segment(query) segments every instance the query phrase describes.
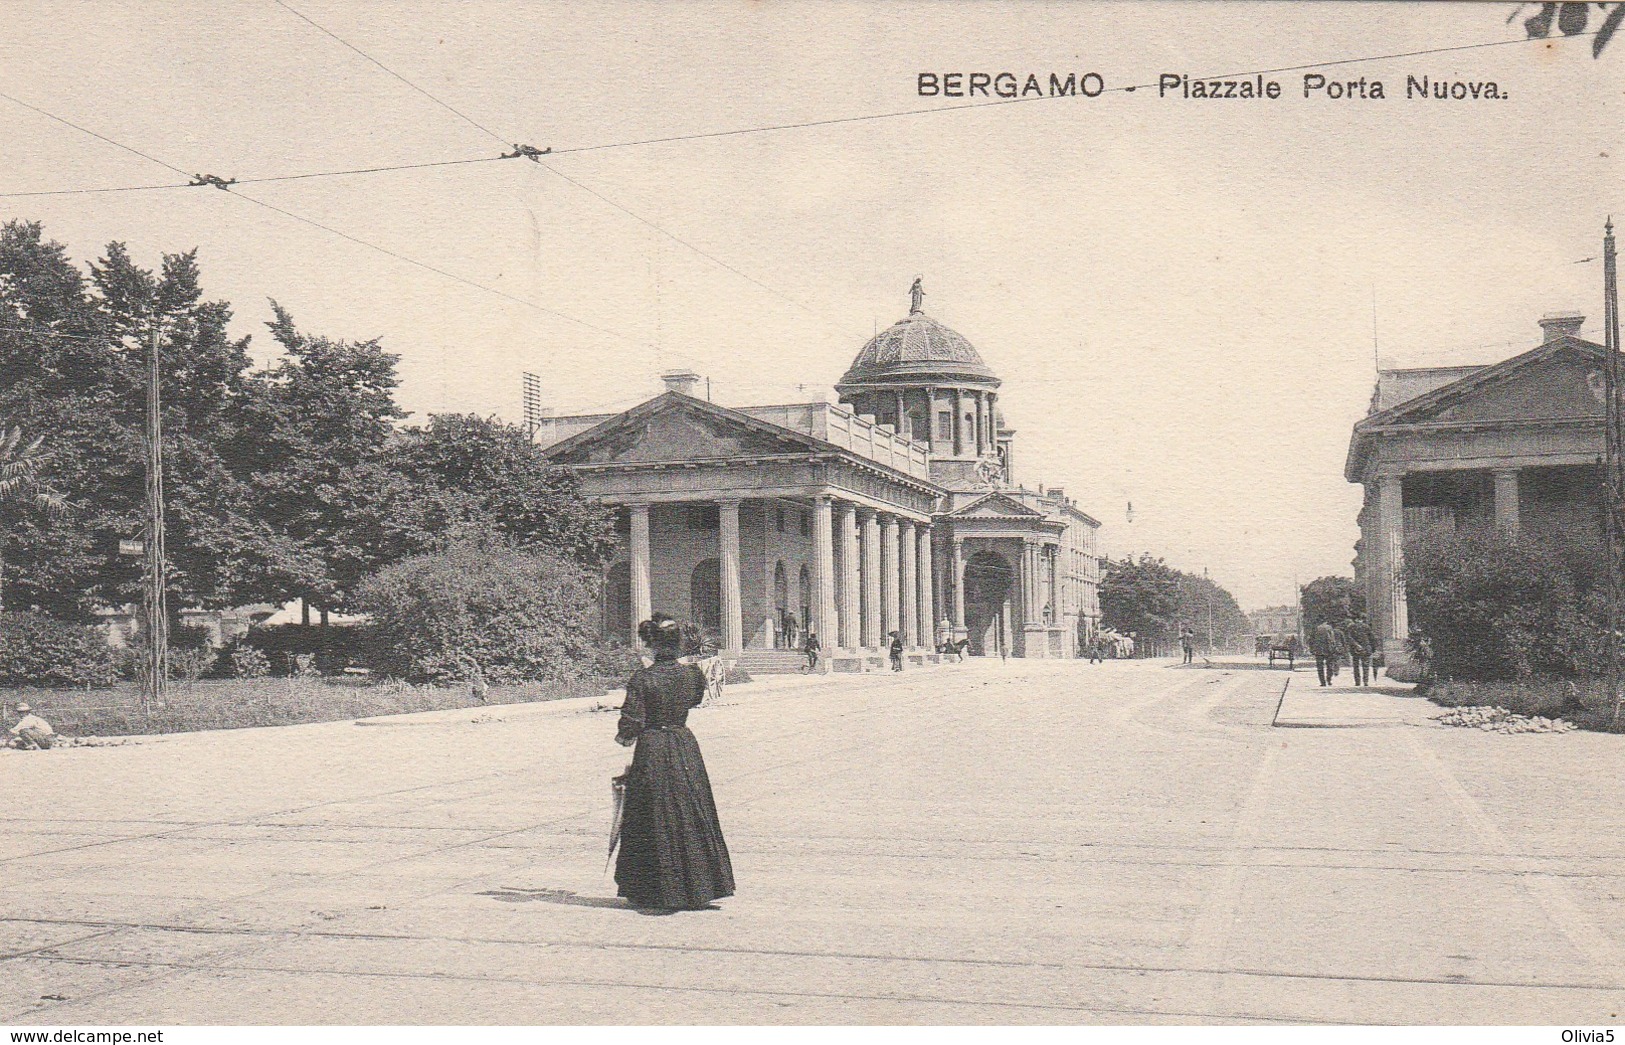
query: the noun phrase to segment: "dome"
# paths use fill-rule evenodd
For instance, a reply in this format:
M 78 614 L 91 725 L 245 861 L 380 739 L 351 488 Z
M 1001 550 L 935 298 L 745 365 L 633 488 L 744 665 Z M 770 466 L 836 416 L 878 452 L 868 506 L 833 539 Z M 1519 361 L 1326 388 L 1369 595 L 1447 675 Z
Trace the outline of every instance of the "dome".
M 909 315 L 877 335 L 863 347 L 837 386 L 887 384 L 901 381 L 912 384 L 940 376 L 949 384 L 954 377 L 995 386 L 1000 382 L 967 339 L 923 312 L 920 306 L 924 294 L 917 280 L 912 290 L 912 307 Z

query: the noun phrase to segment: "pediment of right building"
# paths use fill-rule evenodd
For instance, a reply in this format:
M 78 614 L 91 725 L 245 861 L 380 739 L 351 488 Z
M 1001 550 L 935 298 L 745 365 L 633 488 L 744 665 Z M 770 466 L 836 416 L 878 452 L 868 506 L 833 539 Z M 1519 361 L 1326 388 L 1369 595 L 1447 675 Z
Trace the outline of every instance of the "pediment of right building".
M 1366 429 L 1405 425 L 1487 424 L 1593 418 L 1603 415 L 1606 401 L 1606 352 L 1603 346 L 1575 337 L 1562 337 L 1520 355 L 1476 371 L 1415 398 L 1366 417 L 1356 427 Z

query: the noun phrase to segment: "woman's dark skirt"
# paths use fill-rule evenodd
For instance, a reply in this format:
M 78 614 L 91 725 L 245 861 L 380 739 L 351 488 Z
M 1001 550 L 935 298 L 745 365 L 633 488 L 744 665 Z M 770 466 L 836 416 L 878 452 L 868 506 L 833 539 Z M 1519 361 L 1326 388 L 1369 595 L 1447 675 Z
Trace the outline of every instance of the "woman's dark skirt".
M 706 769 L 696 739 L 687 727 L 669 727 L 644 731 L 638 738 L 628 781 L 615 877 L 620 892 L 635 908 L 696 909 L 734 893 L 734 882 L 728 850 L 722 834 Z

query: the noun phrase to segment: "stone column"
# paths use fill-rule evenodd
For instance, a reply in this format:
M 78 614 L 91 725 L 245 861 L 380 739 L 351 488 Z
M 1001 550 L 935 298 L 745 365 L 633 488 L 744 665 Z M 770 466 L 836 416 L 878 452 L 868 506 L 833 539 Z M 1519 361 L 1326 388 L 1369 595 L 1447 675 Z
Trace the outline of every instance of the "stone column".
M 964 539 L 956 535 L 952 539 L 953 611 L 952 619 L 956 640 L 967 636 L 965 609 L 965 568 Z
M 883 644 L 889 644 L 891 631 L 901 631 L 898 612 L 900 599 L 899 526 L 897 516 L 888 513 L 882 516 L 881 527 L 881 632 Z
M 631 635 L 629 640 L 634 646 L 638 643 L 637 630 L 640 623 L 650 618 L 652 612 L 650 580 L 650 506 L 646 504 L 633 504 L 628 506 L 630 518 L 630 577 Z
M 814 573 L 813 582 L 815 595 L 812 601 L 815 621 L 807 623 L 814 628 L 826 651 L 837 646 L 839 642 L 838 636 L 833 545 L 833 526 L 831 498 L 827 495 L 819 495 L 814 498 Z
M 881 636 L 881 566 L 880 525 L 877 513 L 871 509 L 859 508 L 859 533 L 861 549 L 862 575 L 861 644 L 866 648 L 879 649 Z
M 916 530 L 918 587 L 916 592 L 918 619 L 921 624 L 922 644 L 931 649 L 935 649 L 937 619 L 935 615 L 933 587 L 934 561 L 931 526 L 922 524 Z
M 972 394 L 975 436 L 973 445 L 975 455 L 979 457 L 982 453 L 984 433 L 984 412 L 983 393 L 975 390 Z
M 900 524 L 901 538 L 900 601 L 903 638 L 907 646 L 911 648 L 921 645 L 918 608 L 917 542 L 914 521 L 904 520 Z
M 954 389 L 952 394 L 953 408 L 953 422 L 952 426 L 953 438 L 953 451 L 955 456 L 963 455 L 964 447 L 963 398 L 962 390 Z
M 937 412 L 936 395 L 936 388 L 932 386 L 927 386 L 924 391 L 926 407 L 926 429 L 924 442 L 934 454 L 936 450 L 936 416 Z
M 1060 563 L 1060 546 L 1056 544 L 1045 544 L 1045 553 L 1047 560 L 1048 601 L 1051 608 L 1051 617 L 1049 623 L 1059 625 L 1064 617 L 1064 601 L 1062 595 L 1062 585 Z
M 1519 528 L 1519 469 L 1498 469 L 1493 472 L 1494 482 L 1494 512 L 1497 527 L 1509 535 L 1517 535 Z
M 839 646 L 844 649 L 856 649 L 861 643 L 860 620 L 859 544 L 855 509 L 851 503 L 843 502 L 838 506 L 836 521 L 842 548 L 839 624 Z
M 719 516 L 718 534 L 721 592 L 722 634 L 725 657 L 734 661 L 740 657 L 743 646 L 743 630 L 739 564 L 739 500 L 723 500 L 718 502 Z
M 1403 658 L 1408 626 L 1402 577 L 1403 563 L 1403 475 L 1388 475 L 1377 478 L 1377 507 L 1374 531 L 1375 542 L 1372 581 L 1369 588 L 1376 605 L 1367 608 L 1377 624 L 1386 654 Z

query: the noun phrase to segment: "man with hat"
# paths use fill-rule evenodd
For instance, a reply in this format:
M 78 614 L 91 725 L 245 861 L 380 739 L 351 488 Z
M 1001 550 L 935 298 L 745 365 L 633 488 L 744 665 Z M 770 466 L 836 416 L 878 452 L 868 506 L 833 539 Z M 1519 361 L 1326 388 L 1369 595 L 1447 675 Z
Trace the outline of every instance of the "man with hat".
M 32 707 L 26 703 L 18 703 L 15 708 L 20 720 L 9 730 L 13 736 L 12 745 L 21 750 L 47 750 L 53 746 L 56 738 L 54 730 L 46 720 L 32 713 Z
M 1372 658 L 1376 643 L 1374 634 L 1362 611 L 1355 610 L 1342 629 L 1347 638 L 1356 686 L 1365 687 L 1371 685 Z

